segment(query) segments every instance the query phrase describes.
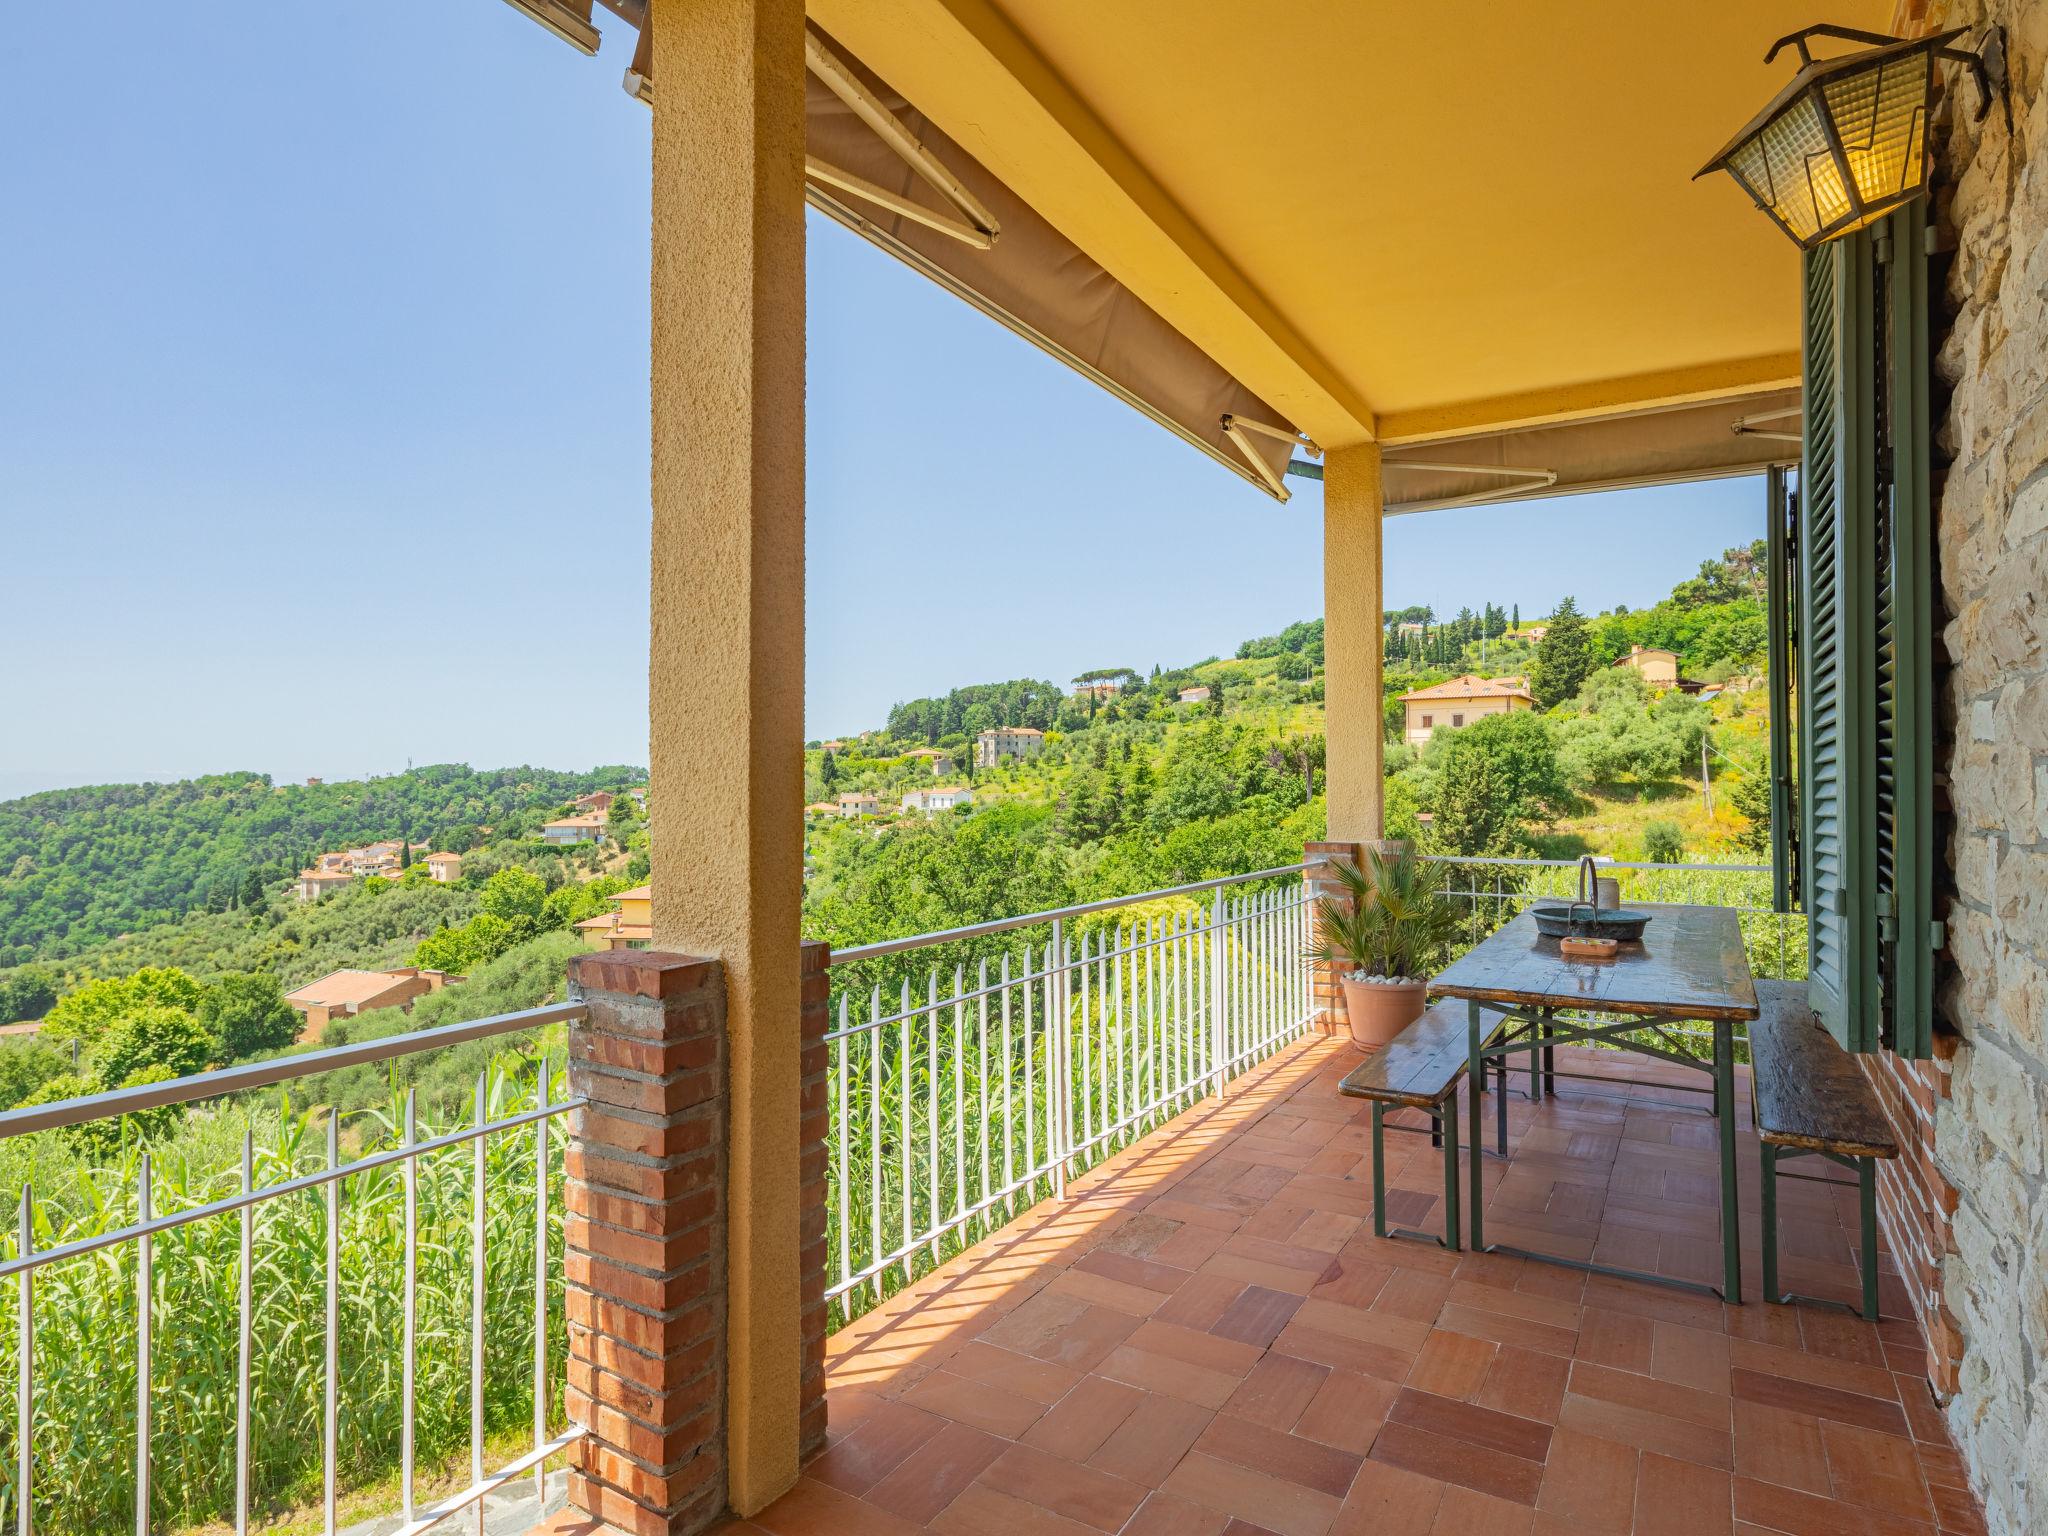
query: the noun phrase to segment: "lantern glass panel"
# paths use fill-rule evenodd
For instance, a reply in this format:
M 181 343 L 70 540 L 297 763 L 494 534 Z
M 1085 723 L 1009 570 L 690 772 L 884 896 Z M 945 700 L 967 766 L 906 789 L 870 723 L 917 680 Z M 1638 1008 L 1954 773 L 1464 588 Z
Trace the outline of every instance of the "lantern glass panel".
M 1809 91 L 1788 105 L 1779 115 L 1765 124 L 1752 141 L 1763 173 L 1750 184 L 1760 191 L 1797 240 L 1805 240 L 1848 213 L 1849 201 L 1815 98 Z M 1745 178 L 1751 176 L 1740 151 L 1734 159 Z
M 1896 199 L 1917 189 L 1924 174 L 1925 115 L 1931 65 L 1930 54 L 1921 52 L 1890 59 L 1875 67 L 1826 82 L 1822 86 L 1827 108 L 1835 123 L 1860 200 L 1867 204 Z

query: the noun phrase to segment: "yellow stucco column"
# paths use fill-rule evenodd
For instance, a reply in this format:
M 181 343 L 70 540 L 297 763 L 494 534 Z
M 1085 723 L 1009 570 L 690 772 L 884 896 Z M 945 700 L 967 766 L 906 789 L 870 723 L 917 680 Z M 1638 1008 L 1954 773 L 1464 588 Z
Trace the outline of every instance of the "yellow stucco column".
M 1382 598 L 1382 469 L 1380 445 L 1369 443 L 1328 452 L 1324 478 L 1324 558 L 1328 840 L 1349 843 L 1375 842 L 1382 837 L 1383 759 L 1382 688 L 1383 603 Z
M 802 0 L 654 0 L 652 183 L 652 563 L 650 747 L 655 947 L 719 959 L 726 989 L 730 1075 L 727 1408 L 730 1503 L 752 1515 L 796 1481 L 800 1358 L 799 1065 L 804 533 L 804 20 Z

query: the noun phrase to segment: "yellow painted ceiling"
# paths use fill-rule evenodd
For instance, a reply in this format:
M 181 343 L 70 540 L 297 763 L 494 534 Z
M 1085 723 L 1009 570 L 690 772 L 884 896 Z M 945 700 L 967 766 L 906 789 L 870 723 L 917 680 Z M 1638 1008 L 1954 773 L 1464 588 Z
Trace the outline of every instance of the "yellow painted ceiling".
M 810 0 L 812 16 L 1127 284 L 1304 428 L 1334 444 L 1376 435 L 1395 441 L 1735 392 L 1791 378 L 1797 349 L 1796 252 L 1724 175 L 1692 183 L 1691 174 L 1791 73 L 1760 61 L 1774 38 L 1819 19 L 1808 0 L 1257 0 Z M 1890 21 L 1890 0 L 1837 0 L 1824 19 L 1874 29 Z

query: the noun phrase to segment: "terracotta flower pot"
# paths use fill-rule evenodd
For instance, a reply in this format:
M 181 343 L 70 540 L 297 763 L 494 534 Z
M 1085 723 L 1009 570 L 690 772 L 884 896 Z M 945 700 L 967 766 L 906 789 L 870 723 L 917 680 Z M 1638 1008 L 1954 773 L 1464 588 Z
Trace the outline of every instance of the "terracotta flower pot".
M 1357 981 L 1342 976 L 1341 983 L 1345 999 L 1349 1028 L 1354 1045 L 1363 1050 L 1376 1050 L 1385 1046 L 1422 1015 L 1426 1006 L 1427 980 L 1393 983 Z

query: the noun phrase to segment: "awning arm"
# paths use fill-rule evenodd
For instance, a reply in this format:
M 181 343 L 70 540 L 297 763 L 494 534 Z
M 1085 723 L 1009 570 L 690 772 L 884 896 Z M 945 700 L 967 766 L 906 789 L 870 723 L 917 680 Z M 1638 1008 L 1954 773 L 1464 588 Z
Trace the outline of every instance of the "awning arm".
M 1388 458 L 1383 461 L 1383 470 L 1404 469 L 1499 477 L 1520 482 L 1495 491 L 1475 492 L 1429 503 L 1433 510 L 1499 502 L 1504 495 L 1513 496 L 1546 489 L 1558 482 L 1556 470 Z M 1391 515 L 1405 510 L 1404 505 L 1390 501 L 1385 510 Z
M 1268 435 L 1277 436 L 1289 441 L 1301 441 L 1294 434 L 1286 433 L 1225 412 L 1221 419 L 1222 429 L 1264 486 L 1282 503 L 1290 499 L 1291 493 L 1284 483 L 1283 475 L 1276 472 L 1252 443 L 1247 429 L 1261 430 Z
M 1294 429 L 1277 426 L 1240 415 L 1226 413 L 1222 418 L 1222 425 L 1227 432 L 1235 425 L 1256 433 L 1303 448 L 1313 459 L 1323 458 L 1323 449 L 1306 434 Z
M 994 236 L 879 186 L 807 153 L 805 167 L 807 179 L 839 189 L 977 249 L 986 250 L 993 244 Z
M 1776 441 L 1803 442 L 1803 435 L 1797 431 L 1770 430 L 1755 424 L 1780 421 L 1789 418 L 1803 417 L 1803 406 L 1750 414 L 1737 418 L 1732 429 L 1736 435 L 1752 436 Z
M 981 249 L 998 238 L 1001 228 L 995 217 L 847 67 L 824 44 L 814 28 L 805 27 L 806 66 L 860 118 L 982 237 Z M 843 173 L 832 184 L 951 235 L 956 231 L 931 221 L 930 213 L 891 194 L 873 195 L 882 191 L 871 183 L 848 184 L 859 180 Z

